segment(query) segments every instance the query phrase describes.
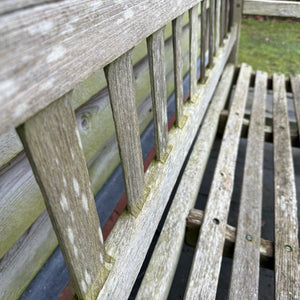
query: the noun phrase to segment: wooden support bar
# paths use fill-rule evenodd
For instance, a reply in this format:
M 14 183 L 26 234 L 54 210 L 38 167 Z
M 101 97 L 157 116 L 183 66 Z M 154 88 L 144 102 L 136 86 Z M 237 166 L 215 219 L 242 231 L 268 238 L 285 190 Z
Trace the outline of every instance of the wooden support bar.
M 297 121 L 298 126 L 298 130 L 299 140 L 300 138 L 300 75 L 293 75 L 295 76 L 291 76 L 291 83 L 293 94 L 294 105 L 295 113 Z
M 221 41 L 220 35 L 221 27 L 220 29 L 221 23 L 221 0 L 216 0 L 215 15 L 215 52 L 217 53 L 219 49 L 220 45 L 220 39 Z
M 183 105 L 183 69 L 182 46 L 182 22 L 183 14 L 172 21 L 173 43 L 174 70 L 174 76 L 175 98 L 175 102 L 176 124 L 177 127 L 181 127 L 182 119 L 183 113 L 182 115 Z
M 205 212 L 197 209 L 192 209 L 189 214 L 186 220 L 186 232 L 185 241 L 188 245 L 192 247 L 196 247 L 197 241 Z M 265 239 L 260 239 L 260 266 L 272 270 L 274 269 L 274 259 L 273 242 Z M 225 238 L 225 242 L 223 252 L 223 256 L 230 258 L 233 258 L 234 253 L 234 249 L 237 238 L 237 229 L 234 227 L 227 224 L 226 227 Z
M 205 61 L 206 59 L 207 39 L 207 8 L 206 10 L 207 4 L 207 0 L 205 0 L 201 2 L 201 52 L 200 71 L 200 82 L 203 83 L 204 83 L 205 79 L 205 71 L 206 65 Z
M 284 75 L 273 74 L 273 98 L 274 102 L 273 106 L 274 134 L 274 217 L 275 255 L 275 295 L 276 299 L 298 299 L 299 295 L 299 265 L 298 256 L 299 252 L 298 233 L 297 202 L 295 182 L 295 178 L 292 152 L 290 142 L 290 134 L 288 117 L 286 91 L 285 88 L 285 79 Z
M 118 142 L 119 150 L 123 172 L 127 199 L 127 205 L 128 209 L 132 214 L 137 215 L 143 204 L 144 180 L 144 172 L 138 121 L 133 83 L 132 56 L 132 51 L 129 51 L 106 67 L 105 70 L 108 86 L 111 104 Z
M 105 252 L 100 224 L 90 183 L 74 112 L 71 105 L 71 94 L 67 94 L 30 119 L 18 129 L 26 153 L 30 161 L 34 174 L 42 192 L 49 215 L 61 247 L 67 267 L 77 293 L 82 299 L 95 299 L 105 281 L 108 274 L 105 264 L 109 259 Z
M 267 73 L 259 71 L 256 74 L 254 97 L 251 118 L 249 129 L 244 171 L 241 200 L 240 204 L 238 220 L 237 234 L 235 246 L 229 298 L 232 299 L 258 299 L 259 280 L 261 229 L 263 178 L 264 134 L 265 112 L 267 89 Z
M 163 29 L 160 29 L 147 38 L 148 53 L 149 61 L 150 78 L 151 84 L 151 92 L 153 107 L 154 126 L 155 134 L 155 144 L 156 156 L 157 160 L 163 161 L 163 158 L 167 151 L 168 138 L 168 134 L 167 103 L 167 97 L 165 75 L 164 43 L 164 38 Z
M 169 292 L 177 266 L 184 240 L 185 230 L 185 220 L 189 211 L 194 205 L 197 198 L 198 192 L 210 153 L 217 129 L 217 123 L 215 121 L 226 102 L 230 90 L 234 72 L 234 66 L 229 64 L 225 69 L 210 106 L 186 167 L 162 230 L 149 264 L 136 299 L 166 299 Z
M 225 238 L 226 227 L 231 197 L 233 191 L 234 175 L 243 117 L 245 107 L 252 68 L 246 64 L 242 64 L 232 105 L 217 163 L 211 188 L 206 206 L 205 215 L 198 240 L 191 270 L 185 295 L 185 299 L 214 299 L 216 295 L 219 275 Z
M 190 24 L 189 22 L 190 30 L 190 99 L 192 99 L 196 93 L 197 89 L 197 60 L 198 40 L 197 36 L 198 28 L 198 5 L 196 5 L 189 10 L 189 14 Z M 202 44 L 202 39 L 201 42 Z
M 213 62 L 215 50 L 215 0 L 210 0 L 210 4 L 209 13 L 210 11 L 209 20 L 209 60 L 209 65 L 210 69 L 213 65 Z

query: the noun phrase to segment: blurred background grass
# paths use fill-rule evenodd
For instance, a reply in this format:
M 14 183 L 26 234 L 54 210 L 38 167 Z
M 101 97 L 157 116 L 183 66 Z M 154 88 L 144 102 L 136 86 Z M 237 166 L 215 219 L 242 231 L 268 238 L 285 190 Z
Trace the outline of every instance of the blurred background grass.
M 267 71 L 270 75 L 275 72 L 279 73 L 283 73 L 287 76 L 294 74 L 300 74 L 300 22 L 293 20 L 288 21 L 275 19 L 271 20 L 265 20 L 262 18 L 259 20 L 252 18 L 242 19 L 242 26 L 239 53 L 239 63 L 244 62 L 248 63 L 256 70 L 260 70 Z

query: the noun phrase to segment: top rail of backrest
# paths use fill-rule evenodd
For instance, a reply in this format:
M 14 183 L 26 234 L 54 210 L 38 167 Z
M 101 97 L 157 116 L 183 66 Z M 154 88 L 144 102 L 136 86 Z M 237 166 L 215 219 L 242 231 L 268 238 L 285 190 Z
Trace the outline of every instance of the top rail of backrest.
M 102 68 L 136 45 L 151 34 L 201 1 L 197 0 L 180 0 L 171 2 L 158 0 L 145 1 L 141 0 L 100 1 L 96 0 L 82 1 L 77 0 L 49 2 L 44 0 L 26 1 L 22 4 L 19 0 L 12 1 L 4 1 L 0 6 L 0 134 L 21 124 L 40 110 L 73 89 L 76 85 L 88 77 L 97 70 Z M 15 7 L 11 4 L 15 2 Z
M 300 2 L 296 1 L 290 1 L 270 0 L 244 0 L 244 4 L 243 13 L 249 15 L 259 15 L 268 16 L 283 17 L 287 17 L 300 18 Z

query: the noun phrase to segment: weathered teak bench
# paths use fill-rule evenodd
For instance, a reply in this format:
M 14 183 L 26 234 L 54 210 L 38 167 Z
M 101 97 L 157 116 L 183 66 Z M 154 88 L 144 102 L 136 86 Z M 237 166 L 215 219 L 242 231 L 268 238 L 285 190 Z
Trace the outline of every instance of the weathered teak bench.
M 274 269 L 276 299 L 299 299 L 299 256 L 297 196 L 292 147 L 299 147 L 300 117 L 300 75 L 287 80 L 283 75 L 275 74 L 271 77 L 244 64 L 237 68 L 236 61 L 243 4 L 243 0 L 119 1 L 23 1 L 13 0 L 0 3 L 0 144 L 1 148 L 0 173 L 0 299 L 15 299 L 20 297 L 59 243 L 76 295 L 83 299 L 128 299 L 176 182 L 180 180 L 136 297 L 140 299 L 164 299 L 168 296 L 184 241 L 196 248 L 185 295 L 185 299 L 214 299 L 216 294 L 223 255 L 233 257 L 229 299 L 257 299 L 260 267 Z M 111 216 L 121 213 L 112 229 L 101 228 L 94 197 L 119 163 L 117 148 L 120 156 L 126 193 L 126 209 L 121 201 Z M 274 242 L 261 238 L 264 141 L 274 142 Z M 240 136 L 248 138 L 237 228 L 226 224 L 233 190 Z M 193 209 L 217 132 L 223 137 L 205 210 Z M 153 118 L 154 122 L 155 144 L 155 158 L 144 168 L 140 134 Z M 299 17 L 299 5 L 295 3 L 289 8 L 286 2 L 264 1 L 269 14 Z M 175 118 L 168 123 L 167 99 L 175 90 Z M 287 106 L 287 92 L 293 97 L 297 122 L 290 122 Z M 273 102 L 273 117 L 266 115 L 267 90 Z M 245 11 L 256 15 L 254 0 L 245 0 Z M 189 98 L 184 102 L 184 76 L 188 73 Z M 250 89 L 254 91 L 252 105 L 246 107 Z M 37 299 L 29 288 L 23 299 Z M 109 192 L 106 205 L 114 201 Z M 198 69 L 198 53 L 200 53 L 200 79 Z M 115 127 L 117 143 L 113 137 Z

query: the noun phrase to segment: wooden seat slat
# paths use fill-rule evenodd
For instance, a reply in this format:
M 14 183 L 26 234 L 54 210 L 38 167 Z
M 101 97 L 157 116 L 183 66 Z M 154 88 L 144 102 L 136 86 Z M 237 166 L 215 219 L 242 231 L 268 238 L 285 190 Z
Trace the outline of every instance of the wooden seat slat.
M 259 272 L 261 223 L 262 206 L 263 176 L 264 133 L 266 97 L 267 95 L 267 73 L 258 71 L 256 75 L 254 97 L 252 108 L 248 137 L 247 148 L 242 189 L 241 201 L 239 211 L 237 233 L 235 247 L 229 299 L 258 299 Z
M 185 299 L 215 299 L 218 281 L 221 264 L 223 248 L 225 240 L 225 233 L 230 202 L 233 189 L 234 176 L 240 132 L 241 132 L 243 116 L 245 107 L 252 68 L 244 63 L 241 68 L 233 101 L 231 106 L 230 113 L 222 143 L 217 163 L 211 188 L 206 206 L 204 219 L 201 227 L 191 270 L 185 295 Z
M 176 269 L 182 246 L 184 241 L 185 229 L 185 219 L 190 209 L 194 206 L 198 193 L 207 162 L 215 136 L 217 128 L 217 122 L 212 122 L 217 119 L 224 105 L 229 94 L 234 72 L 234 65 L 228 65 L 225 69 L 210 106 L 188 162 L 178 188 L 154 251 L 150 262 L 138 293 L 137 299 L 166 299 L 168 295 Z
M 276 299 L 297 299 L 299 296 L 299 267 L 298 254 L 299 250 L 298 233 L 297 200 L 296 193 L 294 167 L 290 141 L 290 135 L 285 84 L 285 79 L 284 75 L 273 74 L 273 110 L 274 144 L 274 214 L 275 220 L 274 235 L 275 239 L 274 243 L 275 253 L 275 295 Z

